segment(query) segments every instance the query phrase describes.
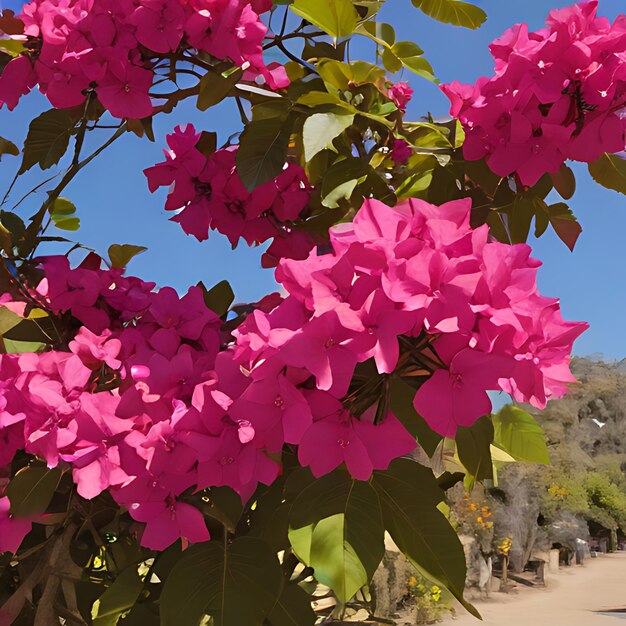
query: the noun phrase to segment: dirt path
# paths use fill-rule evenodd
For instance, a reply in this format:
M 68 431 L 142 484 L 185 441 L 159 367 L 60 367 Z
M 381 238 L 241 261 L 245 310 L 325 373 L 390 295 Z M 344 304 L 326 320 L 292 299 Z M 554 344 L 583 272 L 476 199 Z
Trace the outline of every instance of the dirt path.
M 473 602 L 483 616 L 483 626 L 626 626 L 626 614 L 619 616 L 600 615 L 592 611 L 607 609 L 626 608 L 626 553 L 622 552 L 586 560 L 583 566 L 561 569 L 559 573 L 550 577 L 545 588 L 533 588 L 519 587 L 510 594 L 492 593 L 487 600 Z M 456 620 L 447 622 L 450 626 L 482 626 L 461 608 Z

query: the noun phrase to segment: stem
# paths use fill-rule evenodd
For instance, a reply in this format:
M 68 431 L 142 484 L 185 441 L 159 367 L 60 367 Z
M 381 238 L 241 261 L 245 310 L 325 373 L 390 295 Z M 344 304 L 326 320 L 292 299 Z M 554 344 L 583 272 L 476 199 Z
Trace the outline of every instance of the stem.
M 112 136 L 108 140 L 82 161 L 79 160 L 86 130 L 86 124 L 82 126 L 77 135 L 76 144 L 72 163 L 55 189 L 50 192 L 48 198 L 46 199 L 37 213 L 31 217 L 31 223 L 26 230 L 25 241 L 36 240 L 38 234 L 44 218 L 50 207 L 69 183 L 74 179 L 77 174 L 103 151 L 126 132 L 126 122 L 123 122 Z M 32 258 L 37 247 L 36 241 L 30 251 L 30 258 Z M 50 219 L 41 233 L 45 232 L 50 223 Z

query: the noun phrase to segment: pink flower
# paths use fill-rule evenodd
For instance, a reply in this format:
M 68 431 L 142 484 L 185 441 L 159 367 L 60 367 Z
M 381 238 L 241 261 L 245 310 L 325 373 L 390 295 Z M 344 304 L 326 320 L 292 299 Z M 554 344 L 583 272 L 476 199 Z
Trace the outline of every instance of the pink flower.
M 490 168 L 501 177 L 516 173 L 524 185 L 533 186 L 547 172 L 556 173 L 567 158 L 591 163 L 605 152 L 616 153 L 624 149 L 626 124 L 624 116 L 626 85 L 623 54 L 626 25 L 619 17 L 612 25 L 607 19 L 596 17 L 597 4 L 595 0 L 551 12 L 544 29 L 529 34 L 527 24 L 516 25 L 491 44 L 490 49 L 495 60 L 495 75 L 491 78 L 480 78 L 474 86 L 452 83 L 441 87 L 451 101 L 451 114 L 462 122 L 466 135 L 463 151 L 466 159 L 475 160 L 485 157 Z
M 152 550 L 162 551 L 181 538 L 192 543 L 198 543 L 210 540 L 210 535 L 202 514 L 198 509 L 191 505 L 169 497 L 167 500 L 141 503 L 135 507 L 131 504 L 132 517 L 138 521 L 147 522 L 140 540 L 141 545 Z
M 128 61 L 114 60 L 109 63 L 105 76 L 99 81 L 96 91 L 101 102 L 114 117 L 140 119 L 148 117 L 152 114 L 153 110 L 149 94 L 149 90 L 153 79 L 153 73 L 147 70 L 133 65 Z
M 407 106 L 411 100 L 414 92 L 407 82 L 398 82 L 391 86 L 388 91 L 388 96 L 401 111 L 405 111 Z
M 395 139 L 391 153 L 391 157 L 394 162 L 398 164 L 406 164 L 413 153 L 412 149 L 407 142 L 401 139 Z
M 501 357 L 482 353 L 466 348 L 453 357 L 448 370 L 438 370 L 419 388 L 414 401 L 415 409 L 427 422 L 434 431 L 446 437 L 454 438 L 458 426 L 470 426 L 481 417 L 491 412 L 491 402 L 486 391 L 499 388 L 498 379 L 505 376 L 512 366 Z
M 30 532 L 32 527 L 32 523 L 30 519 L 22 518 L 17 518 L 10 514 L 10 502 L 8 497 L 0 497 L 0 553 L 5 552 L 16 553 L 25 537 Z
M 33 69 L 30 59 L 24 56 L 18 56 L 10 61 L 4 68 L 0 76 L 0 106 L 5 103 L 10 111 L 16 107 L 21 96 L 29 93 L 36 83 L 36 75 Z
M 389 414 L 379 425 L 375 425 L 367 420 L 366 414 L 359 420 L 350 415 L 343 407 L 339 401 L 331 396 L 320 392 L 313 392 L 309 398 L 313 409 L 314 421 L 304 435 L 298 449 L 298 460 L 304 466 L 309 466 L 316 477 L 326 474 L 344 463 L 352 476 L 359 480 L 368 480 L 374 469 L 385 470 L 392 460 L 409 453 L 415 449 L 416 445 L 415 439 L 409 434 L 393 415 Z

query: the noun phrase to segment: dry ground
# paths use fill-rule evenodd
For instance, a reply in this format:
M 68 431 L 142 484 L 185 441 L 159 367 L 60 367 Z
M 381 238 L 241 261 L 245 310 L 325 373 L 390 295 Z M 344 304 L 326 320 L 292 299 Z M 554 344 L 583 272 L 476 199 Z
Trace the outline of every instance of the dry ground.
M 626 608 L 626 553 L 622 552 L 585 560 L 584 565 L 561 569 L 558 574 L 549 575 L 545 588 L 528 588 L 520 586 L 510 594 L 492 593 L 488 599 L 473 602 L 483 616 L 483 626 L 626 626 L 626 613 L 622 617 L 601 615 L 593 612 L 605 609 Z M 479 622 L 460 608 L 456 620 L 445 622 L 450 626 L 482 626 Z

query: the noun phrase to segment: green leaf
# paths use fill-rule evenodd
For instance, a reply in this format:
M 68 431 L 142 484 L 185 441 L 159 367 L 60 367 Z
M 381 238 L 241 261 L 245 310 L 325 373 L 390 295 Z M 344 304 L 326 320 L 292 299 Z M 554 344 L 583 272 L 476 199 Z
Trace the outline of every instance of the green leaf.
M 207 614 L 212 617 L 216 626 L 253 626 L 262 622 L 274 607 L 280 594 L 283 581 L 282 572 L 276 556 L 266 543 L 256 538 L 244 537 L 227 544 L 212 541 L 190 547 L 181 557 L 166 580 L 160 600 L 162 626 L 197 626 L 202 617 Z
M 384 555 L 384 528 L 378 499 L 372 487 L 366 482 L 354 480 L 345 470 L 337 470 L 316 480 L 302 490 L 293 503 L 289 512 L 289 519 L 292 528 L 299 528 L 317 523 L 323 519 L 340 513 L 344 515 L 344 530 L 345 534 L 343 538 L 354 550 L 370 578 L 372 577 Z
M 493 478 L 493 467 L 490 446 L 494 438 L 494 427 L 489 417 L 481 417 L 472 427 L 459 427 L 456 436 L 457 453 L 461 462 L 468 472 L 466 487 L 471 490 L 476 480 L 489 479 Z
M 137 565 L 135 564 L 121 572 L 103 594 L 93 604 L 91 614 L 93 621 L 93 626 L 115 626 L 121 617 L 132 609 L 136 603 L 143 589 L 143 580 L 139 575 Z
M 390 406 L 393 413 L 402 423 L 412 435 L 416 437 L 419 444 L 429 456 L 432 456 L 443 437 L 436 433 L 430 428 L 426 422 L 416 411 L 413 404 L 416 391 L 401 379 L 395 377 L 391 379 L 390 392 Z
M 369 582 L 369 578 L 364 566 L 350 543 L 345 539 L 347 531 L 346 517 L 343 513 L 326 518 L 315 524 L 298 529 L 290 529 L 289 534 L 290 541 L 295 552 L 302 561 L 314 569 L 315 578 L 321 583 L 332 589 L 340 603 L 345 604 L 361 588 Z
M 0 161 L 3 154 L 4 156 L 5 154 L 9 155 L 18 156 L 20 151 L 16 145 L 12 142 L 0 136 Z
M 217 69 L 209 70 L 202 78 L 200 82 L 200 89 L 197 101 L 197 107 L 200 111 L 204 111 L 225 99 L 241 78 L 243 73 L 239 67 L 226 70 L 221 72 Z
M 354 115 L 348 114 L 344 115 L 340 115 L 332 113 L 316 113 L 306 119 L 303 129 L 303 140 L 305 156 L 305 160 L 308 162 L 319 152 L 332 145 L 332 141 L 346 129 L 350 127 L 354 121 Z
M 21 41 L 14 39 L 0 39 L 0 50 L 3 50 L 11 56 L 16 57 L 21 53 L 25 51 L 24 45 Z
M 589 171 L 593 179 L 604 187 L 626 195 L 626 160 L 616 155 L 605 154 L 589 165 Z
M 217 520 L 230 532 L 234 534 L 238 522 L 242 513 L 242 504 L 240 496 L 230 487 L 222 486 L 224 487 L 213 487 L 204 492 L 202 511 L 205 515 Z
M 112 267 L 121 269 L 126 267 L 131 260 L 136 256 L 146 251 L 147 247 L 128 244 L 112 244 L 108 249 L 108 255 L 112 265 Z
M 10 233 L 14 242 L 20 239 L 25 234 L 26 227 L 22 219 L 15 213 L 8 211 L 0 210 L 0 228 L 8 233 Z
M 49 210 L 52 219 L 56 227 L 64 230 L 73 231 L 78 230 L 80 226 L 80 221 L 78 217 L 74 216 L 76 209 L 75 205 L 69 200 L 65 198 L 56 198 L 52 204 Z
M 391 47 L 395 42 L 396 36 L 394 28 L 390 24 L 379 22 L 367 21 L 360 24 L 355 31 L 356 33 L 367 37 L 384 47 Z
M 6 490 L 6 494 L 9 498 L 11 506 L 11 513 L 17 517 L 31 517 L 43 514 L 46 510 L 58 485 L 62 473 L 59 467 L 51 469 L 38 465 L 31 465 L 19 471 L 9 483 Z
M 472 4 L 458 0 L 412 0 L 413 5 L 429 16 L 441 22 L 473 29 L 480 27 L 487 19 L 486 13 L 480 8 Z
M 571 198 L 574 194 L 576 189 L 576 181 L 574 173 L 567 165 L 563 164 L 557 173 L 550 174 L 554 187 L 561 196 L 563 198 L 567 200 Z
M 227 313 L 235 298 L 234 292 L 228 281 L 224 280 L 213 286 L 210 290 L 206 290 L 204 296 L 204 300 L 207 307 L 221 317 Z
M 358 14 L 354 7 L 352 0 L 295 0 L 290 8 L 294 13 L 315 25 L 330 35 L 335 38 L 347 37 L 353 33 L 359 20 Z
M 284 117 L 278 117 L 251 121 L 246 127 L 240 138 L 240 145 L 236 155 L 237 170 L 242 182 L 249 191 L 275 178 L 283 169 L 286 160 L 291 130 L 291 126 Z
M 437 484 L 431 470 L 405 458 L 394 461 L 386 472 L 375 472 L 372 484 L 380 499 L 385 527 L 398 547 L 409 560 L 429 578 L 448 589 L 470 613 L 479 617 L 478 611 L 462 598 L 466 574 L 466 564 L 463 548 L 455 532 L 446 517 L 436 508 L 443 499 L 443 493 Z
M 557 203 L 547 207 L 550 222 L 559 238 L 564 242 L 571 251 L 573 251 L 578 238 L 582 232 L 582 228 L 569 207 L 564 203 Z
M 494 427 L 494 443 L 519 461 L 547 464 L 550 462 L 544 433 L 532 415 L 513 405 L 506 405 L 497 414 L 491 415 Z
M 52 109 L 43 113 L 31 121 L 24 146 L 22 163 L 19 172 L 21 174 L 27 171 L 37 164 L 43 169 L 47 169 L 58 163 L 68 148 L 71 131 L 74 125 L 68 109 Z
M 394 44 L 390 50 L 403 65 L 413 72 L 431 81 L 435 81 L 434 72 L 432 67 L 428 61 L 423 57 L 423 50 L 416 44 L 410 41 L 402 41 Z
M 289 583 L 284 586 L 281 594 L 269 615 L 267 621 L 272 626 L 313 626 L 316 621 L 316 615 L 313 610 L 311 604 L 311 597 L 300 587 L 294 583 Z

